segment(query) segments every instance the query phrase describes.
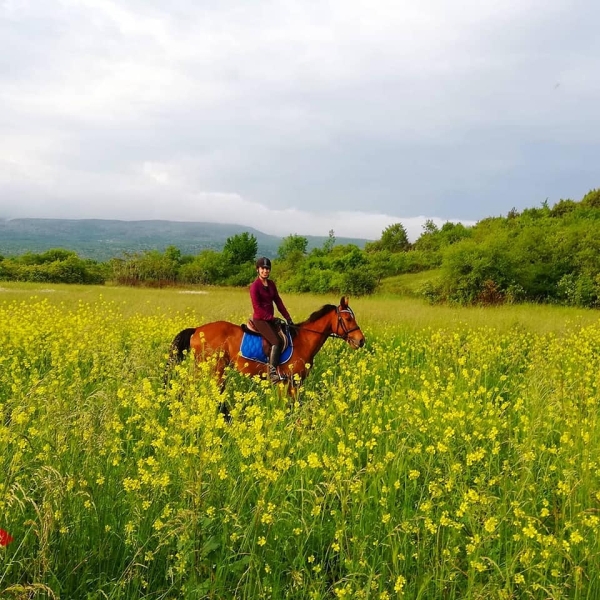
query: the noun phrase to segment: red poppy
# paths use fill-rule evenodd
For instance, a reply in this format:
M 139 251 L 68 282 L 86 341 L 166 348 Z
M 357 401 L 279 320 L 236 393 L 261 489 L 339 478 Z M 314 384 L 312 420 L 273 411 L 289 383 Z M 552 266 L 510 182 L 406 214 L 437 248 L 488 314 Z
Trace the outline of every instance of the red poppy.
M 13 537 L 6 531 L 0 528 L 0 547 L 9 545 L 13 540 Z

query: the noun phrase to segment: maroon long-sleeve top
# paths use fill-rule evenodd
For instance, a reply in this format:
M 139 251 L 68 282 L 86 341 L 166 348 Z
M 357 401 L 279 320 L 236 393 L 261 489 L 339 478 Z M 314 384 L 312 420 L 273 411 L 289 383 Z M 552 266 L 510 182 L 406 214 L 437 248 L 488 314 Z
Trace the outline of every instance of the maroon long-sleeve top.
M 250 285 L 250 293 L 253 309 L 253 319 L 257 319 L 269 321 L 274 320 L 274 309 L 273 304 L 275 304 L 280 312 L 286 320 L 291 320 L 290 315 L 278 293 L 275 283 L 271 280 L 267 280 L 267 286 L 264 286 L 260 278 L 258 278 Z

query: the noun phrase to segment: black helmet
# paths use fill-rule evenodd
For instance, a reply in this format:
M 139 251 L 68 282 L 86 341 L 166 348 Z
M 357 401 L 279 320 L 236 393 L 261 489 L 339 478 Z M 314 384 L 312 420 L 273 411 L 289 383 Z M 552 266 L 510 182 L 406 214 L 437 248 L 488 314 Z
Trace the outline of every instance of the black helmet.
M 256 269 L 260 268 L 261 267 L 266 267 L 271 268 L 271 261 L 266 257 L 262 257 L 256 260 Z

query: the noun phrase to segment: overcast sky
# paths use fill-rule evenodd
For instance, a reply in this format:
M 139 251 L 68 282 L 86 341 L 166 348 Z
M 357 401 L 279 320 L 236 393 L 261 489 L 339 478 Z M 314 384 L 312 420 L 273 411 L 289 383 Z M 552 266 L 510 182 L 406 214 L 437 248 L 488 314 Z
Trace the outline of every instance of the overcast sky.
M 589 190 L 600 186 L 600 3 L 596 0 L 333 0 L 275 1 L 253 0 L 0 0 L 0 217 L 151 219 L 237 223 L 274 234 L 335 235 L 377 239 L 387 225 L 401 221 L 415 240 L 425 219 L 468 222 L 565 198 L 580 199 Z

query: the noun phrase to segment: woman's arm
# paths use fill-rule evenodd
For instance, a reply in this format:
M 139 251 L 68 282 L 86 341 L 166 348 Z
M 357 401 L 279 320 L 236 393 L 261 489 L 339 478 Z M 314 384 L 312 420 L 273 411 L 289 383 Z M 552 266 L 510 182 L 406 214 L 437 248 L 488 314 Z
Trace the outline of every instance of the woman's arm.
M 272 282 L 274 291 L 274 301 L 279 311 L 282 315 L 288 322 L 292 321 L 291 317 L 280 296 L 279 295 L 277 288 L 274 282 Z

